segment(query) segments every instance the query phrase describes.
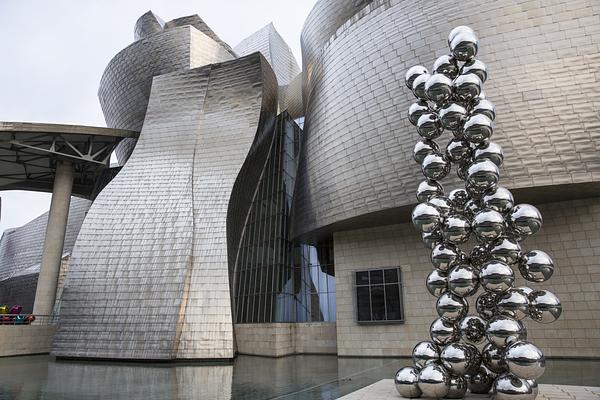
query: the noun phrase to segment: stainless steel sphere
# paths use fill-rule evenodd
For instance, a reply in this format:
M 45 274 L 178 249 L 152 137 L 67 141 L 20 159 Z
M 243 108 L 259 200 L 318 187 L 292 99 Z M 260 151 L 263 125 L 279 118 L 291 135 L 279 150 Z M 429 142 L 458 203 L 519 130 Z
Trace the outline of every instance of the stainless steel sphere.
M 440 150 L 438 145 L 434 141 L 426 139 L 418 140 L 413 150 L 413 157 L 415 161 L 419 164 L 421 164 L 427 155 L 439 153 Z
M 440 354 L 440 358 L 443 365 L 452 375 L 463 375 L 475 371 L 479 366 L 481 362 L 481 357 L 477 349 L 473 346 L 468 344 L 458 342 L 456 343 L 450 343 L 444 347 Z
M 432 112 L 428 105 L 426 101 L 418 100 L 412 104 L 409 108 L 408 113 L 408 118 L 412 125 L 416 126 L 419 118 L 423 115 L 427 114 Z
M 425 92 L 425 85 L 427 80 L 429 79 L 430 75 L 429 73 L 423 73 L 419 75 L 413 80 L 412 87 L 412 91 L 415 97 L 422 100 L 426 100 L 428 99 Z
M 486 192 L 483 196 L 481 200 L 484 207 L 487 208 L 492 209 L 501 213 L 504 214 L 510 211 L 514 206 L 514 199 L 512 193 L 507 189 L 503 187 L 498 186 L 496 188 Z
M 533 398 L 537 397 L 539 389 L 538 384 L 536 380 L 530 379 L 532 380 L 526 380 L 527 382 L 530 386 L 535 397 Z
M 540 349 L 531 343 L 523 341 L 511 344 L 506 350 L 505 357 L 509 372 L 518 377 L 524 379 L 536 379 L 542 376 L 545 370 L 545 359 L 544 355 Z
M 472 164 L 472 163 L 471 159 L 467 159 L 461 163 L 457 166 L 456 173 L 459 178 L 463 180 L 466 180 L 468 175 L 468 169 Z
M 426 286 L 428 290 L 433 296 L 438 297 L 447 292 L 448 288 L 447 279 L 448 279 L 445 273 L 435 269 L 426 277 Z
M 479 274 L 480 282 L 485 290 L 498 294 L 508 291 L 513 285 L 515 277 L 512 268 L 507 264 L 497 260 L 493 260 L 485 263 L 482 267 Z
M 451 269 L 448 276 L 448 289 L 457 296 L 464 297 L 470 296 L 477 292 L 479 285 L 478 273 L 476 269 L 470 265 L 462 264 L 464 265 L 459 265 Z
M 499 315 L 492 318 L 488 323 L 486 333 L 489 342 L 501 349 L 505 349 L 509 345 L 516 342 L 527 340 L 527 333 L 523 324 L 519 321 L 505 316 Z
M 477 239 L 481 242 L 488 243 L 496 240 L 503 236 L 505 229 L 505 221 L 503 215 L 496 211 L 488 208 L 477 213 L 473 218 L 471 227 Z
M 462 319 L 459 324 L 459 327 L 461 338 L 464 342 L 475 345 L 482 343 L 486 338 L 486 322 L 481 317 L 475 316 L 470 315 Z
M 418 385 L 423 397 L 434 398 L 442 398 L 448 393 L 450 382 L 450 375 L 443 366 L 436 364 L 430 364 L 421 369 L 419 376 L 419 380 Z
M 477 35 L 473 32 L 469 32 L 464 30 L 455 34 L 453 38 L 450 43 L 450 48 L 453 55 L 458 61 L 468 61 L 473 59 L 477 55 L 478 47 L 478 40 Z
M 524 286 L 523 286 L 515 288 L 515 290 L 516 290 L 527 296 L 530 299 L 531 294 L 535 291 L 532 288 Z
M 479 60 L 474 59 L 466 62 L 460 69 L 460 74 L 463 75 L 470 74 L 474 74 L 480 78 L 483 84 L 487 79 L 487 67 L 483 62 Z
M 482 362 L 488 369 L 497 374 L 508 372 L 508 367 L 505 361 L 504 356 L 504 350 L 497 347 L 490 343 L 489 343 L 484 346 L 482 353 Z
M 496 374 L 488 369 L 486 366 L 482 365 L 476 371 L 468 376 L 468 386 L 471 393 L 478 394 L 486 394 L 490 392 L 494 383 L 496 376 Z
M 442 74 L 435 73 L 429 77 L 425 84 L 425 92 L 429 100 L 430 100 L 436 103 L 441 104 L 448 100 L 452 95 L 452 80 L 446 76 Z
M 451 55 L 442 55 L 436 59 L 433 65 L 432 71 L 437 74 L 442 74 L 446 76 L 451 79 L 453 79 L 457 76 L 459 72 L 459 68 L 456 59 Z
M 529 307 L 529 300 L 527 295 L 516 289 L 509 289 L 508 291 L 498 296 L 496 307 L 500 314 L 519 320 L 521 320 L 528 316 L 530 312 Z
M 478 98 L 482 91 L 482 86 L 483 84 L 477 75 L 471 74 L 466 75 L 460 75 L 455 78 L 453 82 L 453 90 L 456 97 L 460 100 L 464 102 L 469 102 L 474 100 Z M 420 79 L 420 77 L 416 79 Z
M 438 244 L 442 242 L 443 238 L 441 234 L 441 230 L 438 229 L 431 232 L 422 232 L 422 240 L 425 245 L 428 249 L 432 249 Z
M 494 142 L 490 142 L 475 149 L 474 154 L 474 160 L 487 160 L 491 161 L 499 167 L 503 165 L 504 155 L 501 146 Z
M 492 259 L 503 262 L 509 265 L 513 265 L 519 262 L 521 258 L 521 247 L 519 243 L 515 240 L 510 238 L 500 238 L 490 244 L 489 249 L 489 253 Z
M 442 217 L 439 210 L 434 206 L 428 203 L 421 203 L 416 206 L 413 210 L 412 215 L 412 220 L 413 224 L 416 228 L 422 232 L 431 232 L 435 230 L 440 227 L 442 221 Z
M 423 66 L 417 65 L 408 69 L 408 70 L 405 75 L 405 83 L 407 87 L 411 90 L 413 89 L 413 83 L 416 78 L 424 74 L 428 74 L 428 69 Z
M 420 202 L 426 202 L 432 197 L 438 195 L 443 195 L 444 191 L 443 186 L 438 182 L 434 180 L 428 180 L 426 179 L 419 184 L 416 193 L 417 200 Z
M 437 195 L 438 196 L 434 196 L 429 199 L 429 203 L 432 204 L 437 207 L 441 214 L 443 218 L 445 218 L 449 215 L 453 208 L 452 209 L 452 204 L 449 198 L 445 196 Z
M 482 114 L 475 114 L 468 117 L 463 126 L 465 138 L 471 142 L 477 144 L 481 144 L 490 139 L 493 133 L 494 128 L 493 121 L 486 116 Z
M 551 257 L 546 253 L 540 250 L 533 250 L 523 254 L 519 264 L 519 269 L 522 275 L 526 280 L 534 282 L 544 282 L 551 278 L 554 272 L 554 263 Z
M 465 189 L 471 198 L 476 199 L 480 201 L 481 198 L 486 191 L 487 189 L 483 187 L 479 187 L 468 181 L 466 181 L 465 184 Z
M 394 381 L 395 387 L 397 391 L 402 397 L 407 398 L 416 398 L 420 397 L 422 393 L 418 386 L 419 371 L 413 367 L 404 367 L 397 371 Z
M 438 109 L 438 114 L 441 121 L 443 127 L 450 130 L 457 131 L 461 129 L 467 116 L 467 110 L 462 105 L 453 102 L 449 102 Z
M 437 345 L 430 341 L 420 341 L 413 349 L 412 355 L 415 366 L 422 368 L 426 365 L 432 363 L 439 361 L 440 351 Z
M 532 292 L 529 297 L 530 303 L 530 317 L 537 322 L 546 324 L 547 323 L 551 323 L 557 320 L 562 313 L 562 305 L 559 299 L 552 292 L 542 290 Z
M 430 329 L 430 336 L 433 342 L 439 346 L 444 346 L 450 343 L 458 341 L 459 337 L 459 331 L 457 327 L 453 322 L 447 321 L 441 318 L 438 318 L 431 324 Z
M 467 192 L 463 189 L 454 189 L 448 194 L 448 198 L 449 198 L 455 210 L 459 212 L 463 210 L 466 203 L 469 199 Z
M 441 122 L 437 114 L 433 113 L 428 113 L 420 116 L 418 120 L 416 126 L 418 134 L 422 137 L 426 139 L 435 139 L 439 137 L 443 132 L 443 127 Z
M 492 292 L 482 292 L 476 300 L 476 310 L 480 317 L 485 320 L 489 320 L 496 315 L 496 309 L 497 295 Z
M 450 378 L 449 388 L 448 392 L 444 398 L 447 399 L 463 399 L 468 389 L 467 379 L 461 376 L 454 376 Z
M 454 38 L 460 33 L 466 32 L 469 33 L 475 34 L 475 32 L 471 27 L 467 26 L 457 26 L 451 30 L 448 36 L 447 43 L 448 41 L 448 44 L 449 48 Z
M 543 222 L 541 214 L 537 208 L 528 204 L 518 204 L 509 212 L 509 224 L 512 230 L 518 235 L 525 237 L 533 235 L 540 230 Z
M 470 265 L 474 267 L 479 270 L 480 270 L 483 265 L 484 264 L 491 259 L 488 248 L 485 244 L 481 244 L 473 247 L 473 248 L 469 254 L 469 261 Z
M 444 240 L 451 243 L 456 244 L 466 243 L 469 239 L 471 232 L 471 224 L 469 220 L 465 216 L 458 214 L 452 214 L 445 218 L 442 225 L 442 233 Z
M 463 298 L 449 292 L 446 292 L 439 297 L 436 304 L 436 310 L 439 316 L 443 319 L 452 322 L 456 322 L 460 320 L 465 317 L 468 312 L 469 307 L 467 301 Z
M 487 116 L 490 120 L 494 121 L 496 117 L 496 110 L 494 104 L 490 101 L 483 98 L 475 101 L 471 109 L 470 114 L 475 115 L 481 114 Z
M 447 176 L 450 171 L 451 166 L 450 162 L 447 157 L 442 155 L 436 154 L 432 154 L 425 157 L 422 164 L 422 172 L 426 178 L 434 180 L 440 180 Z
M 470 198 L 465 204 L 463 212 L 469 218 L 473 218 L 478 212 L 482 210 L 479 200 Z
M 456 163 L 460 163 L 470 158 L 472 150 L 468 141 L 455 138 L 450 140 L 446 147 L 446 155 L 451 162 Z
M 532 388 L 528 382 L 511 374 L 504 374 L 499 376 L 494 383 L 492 390 L 493 391 L 492 398 L 494 400 L 535 400 L 535 394 Z
M 458 265 L 464 260 L 465 256 L 463 252 L 459 248 L 452 244 L 442 242 L 433 248 L 431 255 L 431 261 L 435 268 L 441 271 L 448 271 L 454 267 Z
M 500 177 L 498 167 L 492 162 L 488 160 L 479 160 L 481 161 L 476 161 L 468 168 L 467 177 L 467 184 L 472 185 L 474 188 L 485 192 L 496 187 Z

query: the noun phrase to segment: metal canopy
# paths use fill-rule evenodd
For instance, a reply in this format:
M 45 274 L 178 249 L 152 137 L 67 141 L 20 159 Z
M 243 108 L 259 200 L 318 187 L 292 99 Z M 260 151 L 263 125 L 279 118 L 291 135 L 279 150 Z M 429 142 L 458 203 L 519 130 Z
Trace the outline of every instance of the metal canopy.
M 27 190 L 52 192 L 56 163 L 57 159 L 72 162 L 74 172 L 73 195 L 89 199 L 93 199 L 106 184 L 115 176 L 119 168 L 110 168 L 110 157 L 117 144 L 125 138 L 137 138 L 140 132 L 107 128 L 72 125 L 13 122 L 0 122 L 0 190 Z

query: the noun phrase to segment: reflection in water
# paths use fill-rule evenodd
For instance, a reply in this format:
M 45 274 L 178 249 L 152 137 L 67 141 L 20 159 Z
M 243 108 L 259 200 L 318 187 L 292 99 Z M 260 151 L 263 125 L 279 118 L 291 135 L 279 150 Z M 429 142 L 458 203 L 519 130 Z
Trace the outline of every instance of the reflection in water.
M 303 400 L 318 399 L 335 399 L 384 378 L 391 378 L 397 369 L 411 363 L 408 359 L 338 358 L 334 356 L 303 355 L 273 359 L 269 358 L 246 356 L 239 356 L 233 365 L 163 364 L 57 361 L 47 356 L 12 357 L 0 359 L 0 400 L 14 399 L 25 400 L 42 399 L 46 400 L 63 399 L 71 400 L 106 399 L 122 400 L 195 399 L 237 399 L 244 400 L 267 399 Z M 600 386 L 600 375 L 596 373 L 600 365 L 600 361 L 568 360 L 549 360 L 542 383 Z

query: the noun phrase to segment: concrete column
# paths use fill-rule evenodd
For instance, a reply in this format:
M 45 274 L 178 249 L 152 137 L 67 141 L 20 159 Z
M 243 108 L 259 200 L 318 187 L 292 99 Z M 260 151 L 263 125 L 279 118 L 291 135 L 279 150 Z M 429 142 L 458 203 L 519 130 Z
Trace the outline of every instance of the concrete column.
M 36 292 L 33 313 L 40 316 L 45 315 L 51 315 L 54 305 L 63 249 L 69 211 L 73 180 L 73 167 L 70 162 L 58 161 L 57 164 L 52 197 L 48 218 L 48 222 L 45 237 L 42 258 Z

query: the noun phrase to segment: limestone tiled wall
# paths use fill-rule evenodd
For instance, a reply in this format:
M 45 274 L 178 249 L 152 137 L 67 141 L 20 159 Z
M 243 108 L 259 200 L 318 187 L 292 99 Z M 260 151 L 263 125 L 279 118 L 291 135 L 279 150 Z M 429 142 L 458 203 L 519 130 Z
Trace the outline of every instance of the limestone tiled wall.
M 425 287 L 425 278 L 432 269 L 429 259 L 429 252 L 421 242 L 420 237 L 410 223 L 335 233 L 334 238 L 337 290 L 337 333 L 338 355 L 407 356 L 417 341 L 428 339 L 429 324 L 437 317 L 435 309 L 435 298 L 428 293 Z M 549 282 L 535 284 L 519 279 L 517 285 L 527 285 L 533 288 L 547 289 L 558 295 L 563 304 L 563 316 L 554 324 L 542 325 L 525 319 L 530 339 L 542 348 L 547 356 L 562 357 L 600 357 L 600 268 L 598 261 L 600 254 L 600 198 L 589 199 L 552 203 L 538 206 L 544 217 L 544 225 L 541 232 L 521 243 L 524 250 L 540 249 L 549 253 L 553 258 L 557 267 L 554 275 Z M 355 321 L 355 302 L 352 273 L 356 270 L 387 266 L 401 266 L 403 279 L 405 323 L 390 325 L 358 325 Z
M 294 354 L 310 354 L 314 353 L 325 354 L 336 354 L 336 323 L 274 323 L 272 324 L 235 324 L 235 333 L 238 353 L 242 354 L 278 357 Z
M 52 339 L 56 330 L 56 325 L 4 325 L 0 327 L 0 357 L 9 356 L 37 354 L 49 353 L 51 348 Z

